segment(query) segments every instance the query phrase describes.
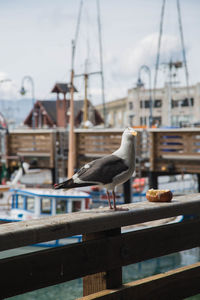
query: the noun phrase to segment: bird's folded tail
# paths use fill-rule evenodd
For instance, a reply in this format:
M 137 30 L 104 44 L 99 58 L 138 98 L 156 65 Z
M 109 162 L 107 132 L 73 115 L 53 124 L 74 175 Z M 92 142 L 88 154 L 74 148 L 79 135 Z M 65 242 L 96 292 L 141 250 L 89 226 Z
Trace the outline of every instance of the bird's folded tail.
M 68 180 L 61 183 L 57 184 L 54 185 L 54 189 L 69 189 L 78 187 L 91 186 L 96 184 L 94 183 L 87 183 L 89 182 L 83 183 L 75 183 L 73 179 L 72 178 Z

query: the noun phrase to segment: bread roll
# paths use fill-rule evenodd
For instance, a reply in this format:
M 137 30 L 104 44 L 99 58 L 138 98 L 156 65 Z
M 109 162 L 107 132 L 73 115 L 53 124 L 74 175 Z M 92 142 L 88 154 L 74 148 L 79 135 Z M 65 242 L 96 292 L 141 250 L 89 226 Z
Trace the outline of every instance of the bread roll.
M 172 199 L 173 195 L 171 191 L 169 190 L 161 190 L 151 189 L 146 192 L 146 197 L 148 201 L 153 202 L 170 202 Z

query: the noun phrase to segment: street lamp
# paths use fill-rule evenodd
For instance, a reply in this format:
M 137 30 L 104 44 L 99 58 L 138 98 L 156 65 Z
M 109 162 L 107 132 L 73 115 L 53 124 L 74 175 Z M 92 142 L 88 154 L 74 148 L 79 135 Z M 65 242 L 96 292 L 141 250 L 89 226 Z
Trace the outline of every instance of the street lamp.
M 151 127 L 152 126 L 153 116 L 152 117 L 153 104 L 151 90 L 151 72 L 150 68 L 146 65 L 142 65 L 139 70 L 137 83 L 137 87 L 140 88 L 144 86 L 144 84 L 141 79 L 141 73 L 143 70 L 148 74 L 149 78 L 149 107 L 150 111 L 149 120 L 149 127 Z
M 29 81 L 31 85 L 32 91 L 32 103 L 33 107 L 32 122 L 32 127 L 34 130 L 36 125 L 35 122 L 35 110 L 34 106 L 35 102 L 35 91 L 33 78 L 30 76 L 24 76 L 22 79 L 21 87 L 20 92 L 21 95 L 25 95 L 27 91 L 26 90 L 24 87 L 24 84 L 25 80 Z

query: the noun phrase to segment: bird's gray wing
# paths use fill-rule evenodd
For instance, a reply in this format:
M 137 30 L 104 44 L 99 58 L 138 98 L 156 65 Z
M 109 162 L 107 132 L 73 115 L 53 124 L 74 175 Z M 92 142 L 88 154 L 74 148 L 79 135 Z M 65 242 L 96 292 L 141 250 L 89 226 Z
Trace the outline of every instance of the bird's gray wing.
M 87 164 L 80 169 L 77 173 L 78 178 L 82 181 L 87 182 L 92 182 L 98 184 L 108 184 L 112 182 L 114 177 L 119 174 L 125 171 L 129 168 L 125 161 L 117 156 L 113 155 L 109 155 L 102 158 L 93 161 Z

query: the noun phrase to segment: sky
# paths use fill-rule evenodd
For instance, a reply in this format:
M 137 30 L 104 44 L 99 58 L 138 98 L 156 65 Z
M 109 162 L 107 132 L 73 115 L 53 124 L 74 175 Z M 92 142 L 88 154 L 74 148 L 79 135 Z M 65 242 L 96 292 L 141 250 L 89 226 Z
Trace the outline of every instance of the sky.
M 13 99 L 17 100 L 22 97 L 19 92 L 22 80 L 26 76 L 30 76 L 34 83 L 35 98 L 40 100 L 55 98 L 51 91 L 56 82 L 70 82 L 72 42 L 75 36 L 80 0 L 0 0 L 0 80 L 11 80 L 0 83 L 0 99 L 6 100 Z M 152 79 L 154 75 L 162 0 L 99 0 L 100 5 L 103 57 L 103 66 L 105 86 L 105 100 L 109 101 L 126 96 L 129 89 L 135 86 L 138 76 L 139 68 L 145 64 L 151 69 Z M 100 71 L 100 59 L 98 35 L 96 0 L 84 0 L 76 48 L 74 69 L 76 74 L 83 74 L 86 69 L 86 60 L 88 73 Z M 183 30 L 189 74 L 189 84 L 195 84 L 200 81 L 200 70 L 199 63 L 200 44 L 199 40 L 200 32 L 200 20 L 199 16 L 200 6 L 200 0 L 180 0 Z M 165 63 L 171 60 L 182 60 L 182 53 L 178 23 L 178 16 L 176 6 L 176 0 L 166 0 L 160 62 Z M 88 92 L 90 100 L 95 104 L 101 103 L 101 85 L 100 74 L 89 76 L 89 85 Z M 74 82 L 79 92 L 75 99 L 82 99 L 84 95 L 84 84 L 83 77 L 77 77 Z M 158 85 L 162 85 L 167 79 L 167 72 L 161 64 L 158 76 Z M 27 92 L 26 97 L 32 97 L 32 84 L 25 78 L 24 85 Z M 181 85 L 185 85 L 184 69 L 179 71 L 178 79 Z M 148 82 L 147 74 L 143 74 L 142 79 L 148 88 Z

